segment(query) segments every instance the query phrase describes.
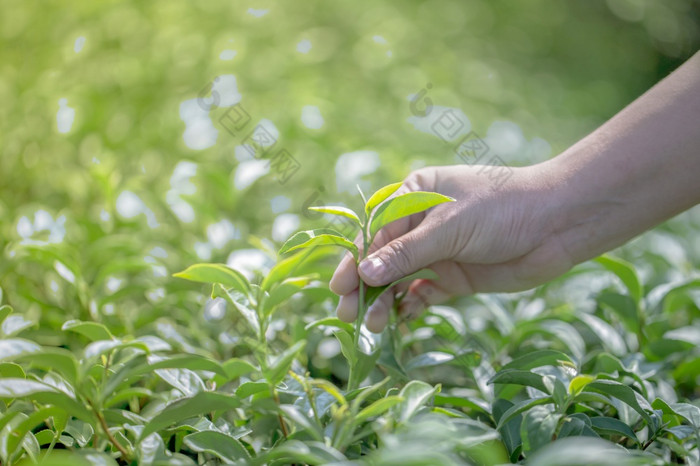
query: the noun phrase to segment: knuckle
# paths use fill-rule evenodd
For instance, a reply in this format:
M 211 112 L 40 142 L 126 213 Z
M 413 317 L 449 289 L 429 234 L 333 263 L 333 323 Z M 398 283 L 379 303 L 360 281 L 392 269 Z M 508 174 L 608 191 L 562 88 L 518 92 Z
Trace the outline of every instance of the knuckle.
M 406 242 L 399 238 L 387 244 L 390 251 L 390 260 L 387 264 L 402 276 L 411 273 L 411 265 L 413 262 L 413 254 L 409 246 Z

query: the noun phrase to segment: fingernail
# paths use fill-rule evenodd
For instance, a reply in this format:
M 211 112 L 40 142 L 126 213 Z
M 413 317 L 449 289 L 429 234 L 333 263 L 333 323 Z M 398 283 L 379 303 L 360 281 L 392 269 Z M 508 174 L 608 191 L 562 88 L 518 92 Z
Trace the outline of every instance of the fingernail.
M 377 256 L 371 256 L 366 259 L 360 263 L 359 268 L 361 273 L 367 278 L 374 280 L 380 280 L 385 272 L 386 266 L 382 259 Z

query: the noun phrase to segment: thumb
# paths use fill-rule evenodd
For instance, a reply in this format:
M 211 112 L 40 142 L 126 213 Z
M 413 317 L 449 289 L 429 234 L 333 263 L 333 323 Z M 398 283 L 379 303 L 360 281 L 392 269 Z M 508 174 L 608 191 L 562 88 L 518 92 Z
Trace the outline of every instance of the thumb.
M 364 282 L 371 286 L 383 286 L 446 258 L 446 249 L 437 238 L 434 226 L 420 225 L 418 227 L 391 241 L 370 255 L 359 264 L 358 271 Z

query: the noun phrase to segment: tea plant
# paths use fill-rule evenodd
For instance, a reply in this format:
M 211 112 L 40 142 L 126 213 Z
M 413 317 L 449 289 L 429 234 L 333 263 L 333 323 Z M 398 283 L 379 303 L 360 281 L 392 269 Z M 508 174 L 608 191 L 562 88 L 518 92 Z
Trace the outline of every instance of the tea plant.
M 3 464 L 219 464 L 262 465 L 303 464 L 431 465 L 438 464 L 694 464 L 699 461 L 700 425 L 697 382 L 700 372 L 698 345 L 698 279 L 689 278 L 670 282 L 648 277 L 647 287 L 631 263 L 612 256 L 602 257 L 535 291 L 511 295 L 481 295 L 450 306 L 434 306 L 413 323 L 395 321 L 382 335 L 371 335 L 362 326 L 368 307 L 391 286 L 374 288 L 362 284 L 356 324 L 345 323 L 331 315 L 334 299 L 324 284 L 337 261 L 326 246 L 343 246 L 360 262 L 380 229 L 392 221 L 452 200 L 435 193 L 397 193 L 400 183 L 379 190 L 366 201 L 361 216 L 344 207 L 319 206 L 312 209 L 351 219 L 360 231 L 360 247 L 333 229 L 311 230 L 296 234 L 280 247 L 281 258 L 264 274 L 251 275 L 222 264 L 200 262 L 166 279 L 169 293 L 130 313 L 131 300 L 115 313 L 96 312 L 98 299 L 111 304 L 136 293 L 142 272 L 154 269 L 152 260 L 136 260 L 137 246 L 116 238 L 124 251 L 134 246 L 135 258 L 115 263 L 100 253 L 108 242 L 83 250 L 66 245 L 23 243 L 11 246 L 15 281 L 4 277 L 17 290 L 0 309 L 0 459 Z M 94 285 L 129 269 L 134 275 L 132 288 L 102 298 Z M 60 296 L 41 287 L 44 279 L 34 268 L 67 283 Z M 604 281 L 591 297 L 575 293 L 593 276 Z M 341 350 L 319 359 L 321 348 L 335 337 Z M 208 321 L 200 316 L 202 308 L 224 313 Z M 438 278 L 428 270 L 407 278 Z
M 326 245 L 336 245 L 344 248 L 351 252 L 357 264 L 368 255 L 369 248 L 380 229 L 393 221 L 424 211 L 442 203 L 455 201 L 454 199 L 437 193 L 425 192 L 409 192 L 390 198 L 403 184 L 395 183 L 378 190 L 367 200 L 358 185 L 358 190 L 364 202 L 362 217 L 350 209 L 340 206 L 324 206 L 310 207 L 310 210 L 348 218 L 360 228 L 362 244 L 361 250 L 349 239 L 340 233 L 331 229 L 319 229 L 300 232 L 291 237 L 281 248 L 280 253 L 284 254 L 298 249 Z M 402 282 L 422 278 L 438 278 L 433 271 L 426 269 L 407 276 L 383 287 L 369 287 L 360 280 L 357 319 L 352 338 L 343 328 L 339 330 L 336 335 L 350 364 L 350 374 L 348 386 L 350 390 L 355 389 L 372 368 L 380 352 L 376 350 L 370 354 L 362 352 L 359 345 L 362 326 L 368 308 L 383 292 Z

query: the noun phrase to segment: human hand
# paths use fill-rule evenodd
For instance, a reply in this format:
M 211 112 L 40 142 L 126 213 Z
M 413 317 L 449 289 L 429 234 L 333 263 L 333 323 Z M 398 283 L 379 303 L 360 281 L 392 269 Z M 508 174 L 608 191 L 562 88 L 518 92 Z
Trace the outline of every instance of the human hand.
M 439 205 L 428 211 L 395 221 L 380 230 L 370 248 L 370 255 L 357 268 L 351 255 L 342 259 L 330 283 L 331 290 L 341 296 L 337 310 L 338 318 L 348 322 L 356 320 L 359 278 L 371 286 L 382 286 L 423 268 L 431 268 L 440 278 L 436 280 L 422 279 L 400 285 L 398 290 L 385 292 L 370 308 L 366 317 L 366 325 L 372 332 L 381 332 L 387 323 L 396 292 L 406 292 L 398 309 L 401 316 L 414 317 L 426 306 L 440 303 L 455 295 L 466 295 L 478 292 L 501 292 L 527 289 L 548 281 L 572 267 L 573 263 L 556 238 L 552 216 L 556 200 L 542 173 L 537 172 L 537 167 L 517 168 L 505 184 L 499 187 L 475 166 L 424 167 L 408 176 L 396 195 L 411 191 L 432 191 L 453 197 L 458 202 Z

